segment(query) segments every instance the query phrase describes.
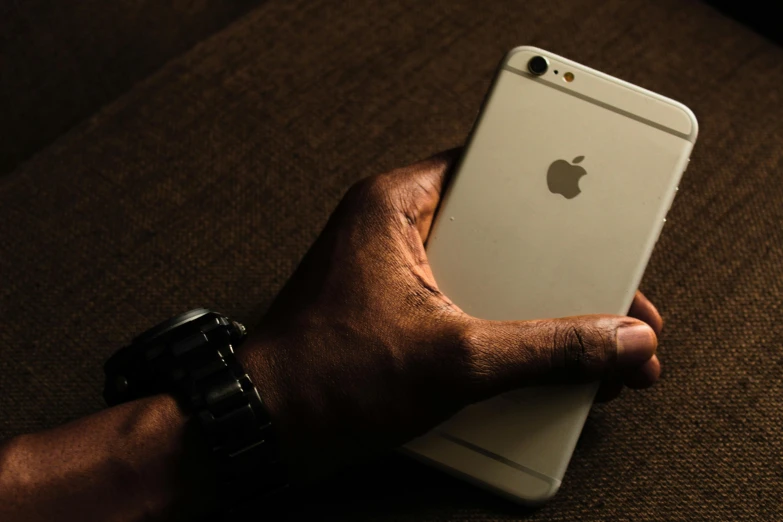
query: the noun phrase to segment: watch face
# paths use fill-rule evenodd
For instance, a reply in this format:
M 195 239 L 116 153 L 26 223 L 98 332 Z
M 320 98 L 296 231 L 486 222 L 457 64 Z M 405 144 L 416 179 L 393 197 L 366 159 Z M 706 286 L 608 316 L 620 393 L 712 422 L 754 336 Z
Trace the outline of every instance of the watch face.
M 181 325 L 213 312 L 204 308 L 197 308 L 184 313 L 167 320 L 161 323 L 141 334 L 133 340 L 133 344 L 140 343 L 145 343 Z

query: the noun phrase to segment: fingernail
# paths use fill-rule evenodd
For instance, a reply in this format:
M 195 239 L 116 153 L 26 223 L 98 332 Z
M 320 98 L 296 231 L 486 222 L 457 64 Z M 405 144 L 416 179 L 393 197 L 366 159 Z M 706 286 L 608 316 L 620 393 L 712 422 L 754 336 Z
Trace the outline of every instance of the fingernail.
M 636 324 L 638 325 L 620 327 L 617 332 L 618 362 L 623 365 L 639 365 L 650 359 L 654 354 L 657 347 L 657 338 L 653 330 L 645 324 Z

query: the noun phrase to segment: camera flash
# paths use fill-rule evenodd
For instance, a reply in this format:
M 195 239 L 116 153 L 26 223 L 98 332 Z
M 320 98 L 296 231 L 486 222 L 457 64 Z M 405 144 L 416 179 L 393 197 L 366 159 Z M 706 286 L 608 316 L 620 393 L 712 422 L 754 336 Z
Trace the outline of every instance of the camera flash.
M 563 76 L 564 81 L 571 83 L 574 79 L 574 74 L 570 72 L 566 72 Z

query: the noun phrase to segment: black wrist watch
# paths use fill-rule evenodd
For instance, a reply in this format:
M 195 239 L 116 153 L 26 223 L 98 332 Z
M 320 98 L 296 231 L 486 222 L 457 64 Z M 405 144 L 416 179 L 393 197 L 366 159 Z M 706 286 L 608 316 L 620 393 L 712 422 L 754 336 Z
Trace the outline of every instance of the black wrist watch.
M 185 410 L 198 420 L 212 453 L 218 488 L 218 499 L 222 508 L 230 510 L 241 505 L 245 500 L 280 491 L 287 486 L 285 469 L 270 417 L 256 388 L 234 355 L 234 347 L 244 340 L 246 333 L 244 326 L 215 312 L 203 308 L 189 311 L 162 323 L 135 338 L 130 345 L 117 351 L 104 365 L 106 380 L 103 396 L 109 406 L 160 393 L 172 393 Z

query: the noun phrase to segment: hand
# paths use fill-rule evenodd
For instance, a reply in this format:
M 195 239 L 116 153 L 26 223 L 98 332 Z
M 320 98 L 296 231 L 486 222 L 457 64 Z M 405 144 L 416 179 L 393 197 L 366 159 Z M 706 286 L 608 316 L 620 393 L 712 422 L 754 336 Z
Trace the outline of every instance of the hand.
M 429 430 L 467 405 L 519 387 L 534 384 L 605 379 L 600 393 L 606 398 L 617 394 L 624 384 L 638 389 L 652 385 L 659 378 L 660 364 L 654 354 L 657 344 L 656 331 L 643 321 L 629 317 L 602 315 L 531 321 L 498 322 L 469 317 L 440 292 L 427 261 L 425 245 L 449 169 L 456 155 L 453 151 L 386 174 L 367 178 L 352 187 L 334 212 L 324 230 L 239 354 L 266 402 L 278 430 L 294 483 L 306 481 L 351 461 L 399 445 Z M 630 312 L 658 330 L 662 322 L 656 309 L 639 293 Z

